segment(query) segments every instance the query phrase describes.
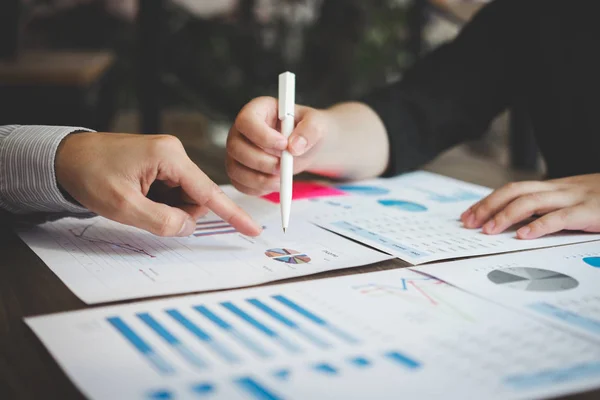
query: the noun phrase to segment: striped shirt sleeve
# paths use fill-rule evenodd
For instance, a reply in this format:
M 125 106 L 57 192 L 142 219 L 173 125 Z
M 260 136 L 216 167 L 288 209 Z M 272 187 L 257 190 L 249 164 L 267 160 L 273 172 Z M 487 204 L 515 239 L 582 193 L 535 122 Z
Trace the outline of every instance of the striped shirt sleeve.
M 55 158 L 58 147 L 64 137 L 72 133 L 89 130 L 84 128 L 68 127 L 7 125 L 9 126 L 0 126 L 0 208 L 10 212 L 20 214 L 36 212 L 53 212 L 86 213 L 90 211 L 66 199 L 59 189 L 55 173 Z

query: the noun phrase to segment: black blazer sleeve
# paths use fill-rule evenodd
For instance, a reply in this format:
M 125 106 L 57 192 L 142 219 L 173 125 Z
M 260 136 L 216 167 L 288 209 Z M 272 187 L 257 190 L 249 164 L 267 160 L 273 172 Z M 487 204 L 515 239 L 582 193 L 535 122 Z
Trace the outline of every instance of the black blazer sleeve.
M 441 46 L 417 62 L 404 76 L 400 82 L 377 90 L 361 100 L 376 111 L 386 127 L 390 144 L 389 166 L 383 175 L 388 176 L 398 174 L 418 167 L 443 151 L 463 141 L 480 137 L 485 131 L 492 119 L 509 105 L 519 86 L 519 64 L 526 61 L 528 54 L 524 45 L 520 45 L 519 41 L 527 28 L 526 23 L 537 0 L 497 0 L 483 8 L 453 41 Z

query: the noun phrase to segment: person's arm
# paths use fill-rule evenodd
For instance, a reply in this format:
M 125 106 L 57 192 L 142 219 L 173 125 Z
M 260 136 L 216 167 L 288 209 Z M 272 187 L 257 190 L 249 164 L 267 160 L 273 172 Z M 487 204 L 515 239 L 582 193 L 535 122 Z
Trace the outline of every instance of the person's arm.
M 252 101 L 241 110 L 230 132 L 227 145 L 228 155 L 227 163 L 228 173 L 235 187 L 246 193 L 256 195 L 279 190 L 279 155 L 286 147 L 295 157 L 295 172 L 308 171 L 344 179 L 362 179 L 381 175 L 390 176 L 419 167 L 453 145 L 482 135 L 493 118 L 512 103 L 523 84 L 522 79 L 534 51 L 529 44 L 536 41 L 528 30 L 534 28 L 526 22 L 536 20 L 531 16 L 541 1 L 497 0 L 484 8 L 462 31 L 453 41 L 438 48 L 416 63 L 398 83 L 377 90 L 363 98 L 361 102 L 342 103 L 323 111 L 299 105 L 295 112 L 297 125 L 288 142 L 284 141 L 277 130 L 277 101 L 272 98 L 259 98 Z
M 137 227 L 161 236 L 188 236 L 196 229 L 196 219 L 211 210 L 242 233 L 254 236 L 260 234 L 261 228 L 189 159 L 180 141 L 174 136 L 117 134 L 89 132 L 81 128 L 12 125 L 0 127 L 0 208 L 13 213 L 56 212 L 91 212 L 121 223 Z M 153 187 L 160 196 L 150 199 L 149 195 Z M 72 197 L 72 201 L 66 199 L 65 195 Z
M 461 142 L 478 138 L 485 132 L 492 119 L 511 104 L 519 89 L 528 58 L 535 50 L 523 51 L 535 27 L 535 18 L 530 18 L 531 10 L 537 6 L 538 1 L 498 0 L 484 7 L 464 28 L 454 40 L 441 46 L 417 62 L 398 83 L 377 90 L 363 98 L 362 102 L 376 113 L 383 124 L 389 144 L 389 155 L 385 157 L 387 164 L 383 175 L 393 175 L 417 168 L 447 149 Z M 365 111 L 359 115 L 365 117 L 365 123 L 347 126 L 335 146 L 344 152 L 347 146 L 353 146 L 346 139 L 365 142 L 371 139 L 376 143 L 381 143 L 379 123 Z M 357 169 L 357 162 L 368 166 L 382 158 L 379 152 L 368 151 L 361 157 L 349 158 L 343 170 Z M 357 111 L 356 105 L 342 105 L 337 107 L 338 111 L 346 107 L 350 114 Z M 357 154 L 354 148 L 348 147 L 346 155 Z M 359 134 L 366 137 L 357 140 Z M 367 119 L 370 126 L 365 129 Z
M 65 198 L 58 185 L 55 170 L 55 161 L 57 149 L 65 137 L 75 132 L 89 131 L 88 129 L 76 127 L 37 126 L 8 125 L 0 127 L 0 208 L 9 212 L 19 214 L 38 212 L 52 212 L 89 213 L 87 209 Z

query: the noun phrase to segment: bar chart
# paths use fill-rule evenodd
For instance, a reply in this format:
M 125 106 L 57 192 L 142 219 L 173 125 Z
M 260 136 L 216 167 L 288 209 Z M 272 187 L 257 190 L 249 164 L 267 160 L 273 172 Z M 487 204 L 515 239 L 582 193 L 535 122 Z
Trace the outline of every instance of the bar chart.
M 168 307 L 164 309 L 107 317 L 106 321 L 125 343 L 139 355 L 149 367 L 161 376 L 168 377 L 190 370 L 203 374 L 213 372 L 224 366 L 230 366 L 229 371 L 235 371 L 235 365 L 242 369 L 256 361 L 267 360 L 277 365 L 265 376 L 230 376 L 229 385 L 244 393 L 247 398 L 261 400 L 273 400 L 281 398 L 268 382 L 279 382 L 283 384 L 294 379 L 296 375 L 309 373 L 322 379 L 337 379 L 349 370 L 358 371 L 367 370 L 378 364 L 392 364 L 407 372 L 419 369 L 422 363 L 396 348 L 374 354 L 362 349 L 363 340 L 349 328 L 340 326 L 288 295 L 274 294 L 265 297 L 258 296 L 203 304 L 191 304 L 185 307 Z M 204 398 L 219 394 L 219 383 L 209 380 L 203 380 L 187 386 L 186 391 L 195 397 Z M 145 397 L 149 399 L 165 399 L 178 398 L 182 395 L 181 388 L 175 389 L 166 386 L 147 391 Z M 318 361 L 302 358 L 310 353 L 322 359 Z M 327 353 L 333 349 L 344 349 L 342 353 Z
M 26 321 L 87 399 L 193 399 L 262 400 L 332 398 L 381 398 L 392 399 L 417 393 L 431 399 L 462 398 L 512 399 L 553 397 L 557 393 L 598 386 L 600 371 L 600 351 L 597 340 L 588 339 L 597 327 L 582 301 L 574 305 L 571 300 L 536 303 L 535 317 L 498 305 L 438 280 L 407 269 L 393 270 L 327 279 L 117 305 L 31 318 Z M 578 266 L 581 273 L 594 274 L 598 271 L 582 263 L 582 257 L 597 256 L 597 249 L 571 254 L 571 275 Z M 570 325 L 589 335 L 573 335 L 566 329 L 554 328 L 560 323 Z M 543 323 L 543 319 L 552 319 L 552 324 Z M 486 281 L 487 266 L 481 276 Z
M 237 231 L 233 226 L 227 223 L 222 220 L 210 220 L 206 221 L 198 221 L 196 224 L 196 228 L 192 236 L 199 237 L 214 236 L 219 235 L 236 233 Z
M 287 296 L 274 295 L 267 299 L 249 298 L 242 302 L 225 301 L 212 305 L 195 305 L 186 310 L 180 310 L 171 308 L 163 310 L 162 314 L 166 315 L 171 326 L 161 322 L 150 313 L 136 313 L 135 317 L 149 328 L 145 335 L 152 335 L 168 346 L 172 352 L 197 369 L 209 368 L 207 361 L 173 332 L 174 326 L 180 326 L 192 335 L 207 352 L 213 354 L 226 364 L 241 363 L 245 360 L 257 358 L 273 358 L 277 353 L 290 354 L 302 353 L 312 349 L 325 349 L 341 345 L 356 345 L 360 343 L 359 339 L 350 333 L 321 317 Z M 143 338 L 141 333 L 137 332 L 119 316 L 106 318 L 115 330 L 158 371 L 162 374 L 172 374 L 175 368 L 166 361 L 166 357 L 158 354 L 147 339 Z M 218 330 L 223 337 L 227 337 L 238 344 L 235 351 L 229 348 L 223 341 L 207 332 L 206 325 L 210 325 Z M 281 306 L 276 310 L 276 303 Z
M 223 235 L 233 234 L 238 232 L 233 226 L 226 222 L 222 220 L 201 220 L 196 223 L 196 228 L 192 236 L 195 237 L 209 237 Z M 267 229 L 263 224 L 262 229 Z

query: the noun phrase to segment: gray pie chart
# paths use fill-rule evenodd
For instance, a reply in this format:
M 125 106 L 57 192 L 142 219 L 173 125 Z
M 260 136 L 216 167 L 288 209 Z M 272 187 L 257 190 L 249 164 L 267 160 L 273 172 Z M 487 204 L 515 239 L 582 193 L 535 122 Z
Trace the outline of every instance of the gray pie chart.
M 568 290 L 578 286 L 578 281 L 570 276 L 554 271 L 542 269 L 525 267 L 512 267 L 490 271 L 487 276 L 489 280 L 495 284 L 518 290 L 538 292 L 552 292 Z

